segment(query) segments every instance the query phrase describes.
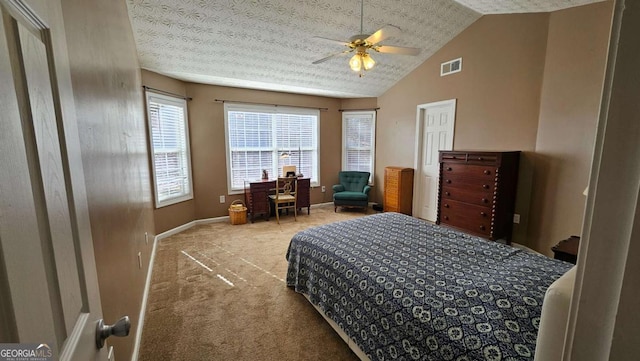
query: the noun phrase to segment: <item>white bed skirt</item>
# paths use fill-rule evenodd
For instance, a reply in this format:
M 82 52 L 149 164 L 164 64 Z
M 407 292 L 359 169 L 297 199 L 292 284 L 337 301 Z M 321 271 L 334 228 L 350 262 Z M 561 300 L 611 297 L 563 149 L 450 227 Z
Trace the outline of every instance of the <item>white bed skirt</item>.
M 367 356 L 353 340 L 347 336 L 347 334 L 331 319 L 324 314 L 321 309 L 311 302 L 307 294 L 302 294 L 309 302 L 322 316 L 329 324 L 334 330 L 343 340 L 359 359 L 363 361 L 371 361 Z

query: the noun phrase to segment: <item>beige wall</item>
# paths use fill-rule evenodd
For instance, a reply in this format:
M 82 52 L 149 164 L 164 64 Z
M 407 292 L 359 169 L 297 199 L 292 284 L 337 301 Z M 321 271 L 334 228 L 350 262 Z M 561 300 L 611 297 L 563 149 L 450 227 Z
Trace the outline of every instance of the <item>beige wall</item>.
M 341 99 L 341 109 L 346 110 L 372 110 L 377 108 L 377 98 L 358 98 L 354 99 Z
M 495 150 L 522 150 L 520 178 L 516 210 L 521 216 L 521 225 L 514 227 L 514 242 L 524 242 L 526 229 L 531 183 L 531 154 L 535 148 L 541 85 L 543 76 L 549 14 L 486 15 L 473 24 L 378 99 L 379 111 L 377 135 L 376 171 L 377 199 L 382 200 L 384 167 L 392 165 L 414 167 L 415 130 L 417 105 L 455 98 L 457 102 L 454 149 Z M 440 63 L 462 57 L 462 72 L 440 77 Z
M 114 346 L 116 359 L 129 360 L 132 353 L 154 234 L 146 136 L 139 65 L 125 1 L 63 0 L 62 4 L 81 147 L 98 278 L 105 322 L 110 324 L 127 314 L 132 322 L 131 335 L 125 338 L 109 337 L 108 344 Z M 143 268 L 138 267 L 138 253 L 141 253 Z M 149 243 L 145 243 L 145 232 L 149 233 Z
M 531 221 L 529 238 L 533 247 L 547 254 L 552 255 L 550 248 L 560 240 L 573 235 L 580 235 L 586 198 L 582 193 L 587 186 L 592 157 L 607 55 L 613 2 L 600 3 L 551 13 L 541 100 L 535 157 L 534 186 L 532 190 Z

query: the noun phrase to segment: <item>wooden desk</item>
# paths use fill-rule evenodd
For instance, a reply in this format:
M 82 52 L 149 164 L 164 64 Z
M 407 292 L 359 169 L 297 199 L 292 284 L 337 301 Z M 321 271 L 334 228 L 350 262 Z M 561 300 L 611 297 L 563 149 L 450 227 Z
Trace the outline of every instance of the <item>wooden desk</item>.
M 245 202 L 252 224 L 257 216 L 262 215 L 267 220 L 269 220 L 270 214 L 270 209 L 269 194 L 272 193 L 276 186 L 276 180 L 267 180 L 265 181 L 256 181 L 247 183 L 245 187 Z M 297 202 L 298 209 L 307 208 L 307 214 L 310 214 L 310 178 L 299 178 L 297 188 L 298 195 Z

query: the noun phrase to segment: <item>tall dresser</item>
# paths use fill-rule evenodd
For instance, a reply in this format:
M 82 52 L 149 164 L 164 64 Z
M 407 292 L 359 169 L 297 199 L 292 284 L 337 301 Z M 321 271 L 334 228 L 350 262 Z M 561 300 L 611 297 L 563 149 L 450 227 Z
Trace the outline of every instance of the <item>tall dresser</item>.
M 468 233 L 493 240 L 504 238 L 509 244 L 511 239 L 517 184 L 520 152 L 440 151 L 440 173 L 438 214 L 436 223 L 454 227 Z
M 385 168 L 384 185 L 384 197 L 383 208 L 385 212 L 397 212 L 412 215 L 412 209 L 413 188 L 414 170 L 411 168 L 390 166 Z

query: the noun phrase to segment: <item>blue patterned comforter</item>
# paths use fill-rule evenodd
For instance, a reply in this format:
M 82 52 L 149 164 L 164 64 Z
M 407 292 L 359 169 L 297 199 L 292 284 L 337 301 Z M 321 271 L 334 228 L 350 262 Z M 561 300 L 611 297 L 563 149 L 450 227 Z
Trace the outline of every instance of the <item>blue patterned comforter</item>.
M 299 232 L 292 238 L 287 254 L 288 263 L 287 285 L 304 294 L 341 328 L 373 360 L 533 360 L 543 297 L 549 285 L 573 266 L 567 263 L 485 240 L 398 213 L 384 213 L 316 227 Z

